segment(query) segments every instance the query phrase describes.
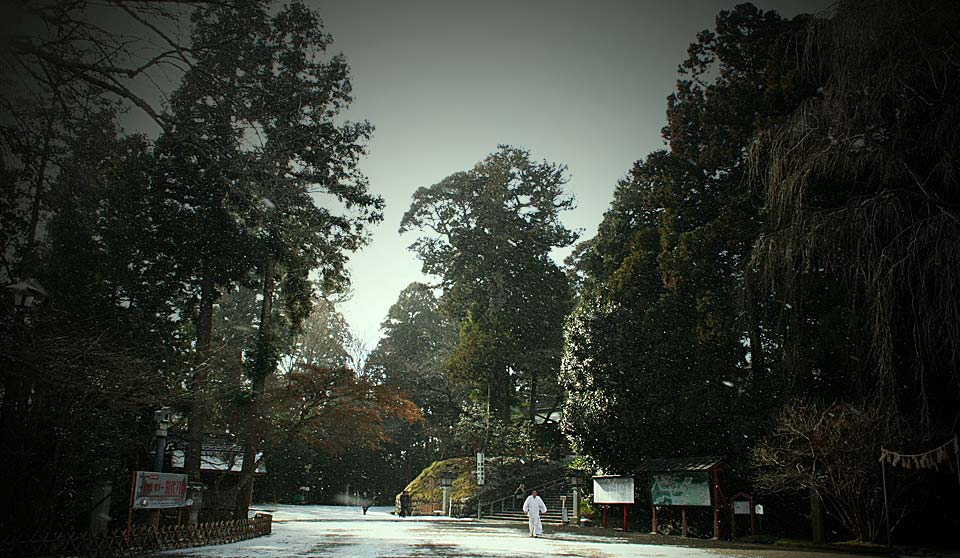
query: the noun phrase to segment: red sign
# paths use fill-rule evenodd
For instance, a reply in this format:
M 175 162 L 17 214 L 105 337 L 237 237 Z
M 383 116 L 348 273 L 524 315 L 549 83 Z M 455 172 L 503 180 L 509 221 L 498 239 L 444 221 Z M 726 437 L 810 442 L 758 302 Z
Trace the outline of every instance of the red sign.
M 135 487 L 133 499 L 133 509 L 155 509 L 184 507 L 186 503 L 187 481 L 188 476 L 184 474 L 163 473 L 138 471 L 135 478 Z

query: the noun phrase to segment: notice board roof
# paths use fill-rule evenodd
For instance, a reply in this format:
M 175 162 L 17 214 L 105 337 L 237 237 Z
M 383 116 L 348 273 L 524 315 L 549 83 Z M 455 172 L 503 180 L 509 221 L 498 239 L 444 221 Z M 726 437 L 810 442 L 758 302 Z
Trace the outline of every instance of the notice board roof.
M 645 460 L 634 470 L 637 472 L 673 472 L 696 471 L 708 471 L 718 466 L 722 463 L 722 459 L 717 457 L 699 457 L 697 458 L 679 458 L 651 459 Z

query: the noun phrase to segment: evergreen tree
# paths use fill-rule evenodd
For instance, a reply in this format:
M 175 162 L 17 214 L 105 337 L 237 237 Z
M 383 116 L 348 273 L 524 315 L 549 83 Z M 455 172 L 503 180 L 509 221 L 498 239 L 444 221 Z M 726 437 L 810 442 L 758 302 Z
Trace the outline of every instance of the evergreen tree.
M 451 370 L 471 386 L 474 400 L 486 402 L 490 415 L 502 421 L 509 421 L 518 390 L 525 395 L 528 417 L 531 421 L 543 395 L 558 397 L 556 374 L 561 343 L 561 327 L 570 295 L 565 275 L 550 258 L 550 249 L 571 244 L 577 236 L 560 223 L 560 212 L 572 207 L 573 201 L 561 188 L 567 180 L 563 166 L 534 162 L 525 150 L 504 146 L 470 170 L 451 175 L 432 187 L 419 189 L 401 223 L 401 232 L 419 229 L 425 234 L 411 246 L 423 263 L 423 271 L 440 277 L 444 292 L 440 302 L 444 312 L 461 324 L 460 339 L 450 361 Z
M 580 304 L 567 323 L 563 371 L 567 397 L 564 425 L 576 448 L 618 468 L 625 469 L 648 457 L 741 454 L 775 407 L 778 394 L 777 367 L 768 355 L 777 346 L 777 330 L 762 301 L 749 298 L 751 249 L 762 224 L 761 196 L 751 187 L 746 154 L 760 120 L 780 114 L 782 99 L 768 93 L 768 62 L 790 25 L 775 14 L 745 4 L 718 14 L 715 31 L 703 31 L 690 47 L 676 90 L 668 99 L 668 126 L 662 131 L 670 147 L 639 162 L 618 188 L 595 238 L 576 253 L 574 273 L 582 281 Z

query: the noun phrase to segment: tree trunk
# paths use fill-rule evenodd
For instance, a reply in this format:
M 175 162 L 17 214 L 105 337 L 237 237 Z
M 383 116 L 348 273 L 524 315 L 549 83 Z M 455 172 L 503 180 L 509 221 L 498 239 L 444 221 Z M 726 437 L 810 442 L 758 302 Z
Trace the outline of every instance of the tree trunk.
M 538 381 L 538 371 L 535 365 L 530 368 L 530 381 L 529 404 L 529 418 L 531 425 L 534 425 L 536 421 L 536 416 Z
M 813 542 L 819 544 L 825 542 L 825 534 L 823 517 L 821 499 L 815 487 L 811 486 L 809 490 L 810 512 L 812 532 Z
M 214 301 L 215 297 L 213 282 L 204 264 L 202 269 L 201 296 L 197 328 L 193 376 L 190 383 L 191 408 L 190 421 L 188 427 L 188 447 L 185 463 L 185 471 L 191 478 L 199 480 L 201 469 L 201 460 L 202 446 L 208 418 L 206 390 L 207 378 L 207 365 L 206 360 L 211 343 Z
M 31 205 L 31 213 L 27 239 L 23 257 L 20 262 L 20 273 L 21 279 L 26 279 L 32 276 L 36 269 L 36 252 L 35 247 L 39 224 L 44 188 L 45 177 L 50 157 L 50 145 L 52 130 L 52 118 L 48 123 L 45 134 L 39 167 L 34 187 L 35 191 Z
M 257 465 L 256 460 L 257 448 L 262 431 L 261 419 L 259 415 L 259 400 L 267 380 L 276 365 L 272 358 L 264 358 L 271 350 L 270 330 L 272 318 L 272 303 L 275 286 L 274 262 L 271 258 L 265 263 L 262 295 L 263 299 L 261 309 L 256 360 L 251 379 L 252 383 L 251 395 L 247 405 L 247 424 L 239 490 L 235 510 L 235 519 L 246 519 L 252 499 L 254 477 Z

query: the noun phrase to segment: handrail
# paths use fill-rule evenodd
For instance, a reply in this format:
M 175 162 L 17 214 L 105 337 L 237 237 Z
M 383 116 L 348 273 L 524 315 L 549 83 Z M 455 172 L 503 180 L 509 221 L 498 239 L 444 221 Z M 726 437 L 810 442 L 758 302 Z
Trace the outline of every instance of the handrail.
M 500 511 L 505 511 L 505 502 L 514 500 L 516 496 L 515 491 L 514 493 L 504 497 L 488 502 L 483 503 L 483 507 L 489 506 L 490 514 L 493 514 L 497 504 L 499 503 Z M 566 484 L 566 480 L 564 476 L 531 488 L 528 490 L 536 490 L 540 492 L 558 485 Z

